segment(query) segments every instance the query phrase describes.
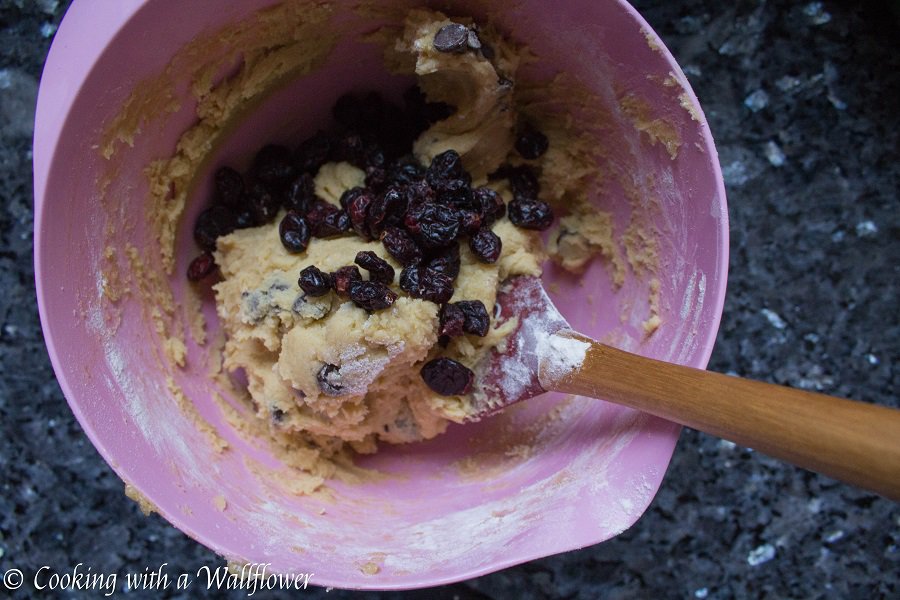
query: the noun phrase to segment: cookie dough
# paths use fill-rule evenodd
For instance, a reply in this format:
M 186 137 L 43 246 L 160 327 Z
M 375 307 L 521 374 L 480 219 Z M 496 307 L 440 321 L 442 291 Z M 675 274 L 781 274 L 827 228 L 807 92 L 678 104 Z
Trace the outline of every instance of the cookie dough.
M 401 268 L 378 242 L 367 242 L 355 236 L 313 240 L 302 254 L 288 254 L 278 236 L 278 217 L 274 224 L 237 231 L 219 239 L 215 256 L 224 280 L 214 286 L 219 317 L 227 334 L 224 367 L 230 371 L 243 371 L 258 414 L 278 428 L 329 441 L 341 440 L 362 451 L 373 451 L 376 442 L 401 443 L 431 438 L 443 432 L 450 421 L 462 421 L 471 410 L 465 397 L 441 396 L 428 389 L 420 375 L 421 364 L 439 354 L 453 358 L 471 368 L 507 336 L 516 323 L 493 324 L 487 337 L 467 335 L 454 338 L 445 349 L 437 346 L 438 306 L 431 302 L 401 295 L 390 309 L 369 313 L 331 292 L 317 299 L 304 295 L 297 283 L 299 271 L 312 264 L 327 272 L 352 263 L 357 252 L 369 250 L 391 263 L 398 279 Z M 477 185 L 505 162 L 512 149 L 516 118 L 511 97 L 516 64 L 502 40 L 490 40 L 497 53 L 491 62 L 478 53 L 438 53 L 433 48 L 434 34 L 450 21 L 438 13 L 412 11 L 402 36 L 390 50 L 396 63 L 415 72 L 428 98 L 456 106 L 456 113 L 425 131 L 413 145 L 417 159 L 427 165 L 433 156 L 451 148 L 458 151 Z M 451 302 L 480 299 L 491 312 L 500 282 L 513 275 L 539 275 L 546 256 L 538 234 L 515 227 L 504 217 L 492 229 L 503 241 L 502 255 L 494 265 L 477 261 L 465 243 L 460 246 L 461 267 Z M 328 163 L 320 169 L 314 183 L 317 195 L 336 205 L 343 191 L 360 184 L 365 173 L 346 163 Z M 327 364 L 337 368 L 327 376 L 328 386 L 319 385 L 320 372 Z
M 512 151 L 517 115 L 513 103 L 513 78 L 518 65 L 517 54 L 502 43 L 491 45 L 495 57 L 489 61 L 479 52 L 449 53 L 434 50 L 434 37 L 441 27 L 451 24 L 451 20 L 433 12 L 418 10 L 410 13 L 403 36 L 393 49 L 402 56 L 413 56 L 415 60 L 414 70 L 420 87 L 431 101 L 444 103 L 456 107 L 456 112 L 448 118 L 438 122 L 420 136 L 414 146 L 414 153 L 422 164 L 429 164 L 433 157 L 449 149 L 456 150 L 463 158 L 464 164 L 475 180 L 483 178 L 497 168 Z
M 419 372 L 422 363 L 438 351 L 471 367 L 509 332 L 510 325 L 493 330 L 485 337 L 464 336 L 454 339 L 446 349 L 433 349 L 437 341 L 438 306 L 432 302 L 401 296 L 390 309 L 370 313 L 331 293 L 316 299 L 304 295 L 297 285 L 298 272 L 311 264 L 329 272 L 350 263 L 358 251 L 369 250 L 391 263 L 399 275 L 400 267 L 378 242 L 367 242 L 354 237 L 312 241 L 305 254 L 290 255 L 280 242 L 277 225 L 237 231 L 220 239 L 215 257 L 225 280 L 215 286 L 218 314 L 228 334 L 225 353 L 225 367 L 230 370 L 243 369 L 260 416 L 270 419 L 279 427 L 360 442 L 378 439 L 396 443 L 432 438 L 444 430 L 448 420 L 461 421 L 469 410 L 466 398 L 437 396 L 422 381 Z M 543 257 L 539 238 L 502 220 L 493 229 L 505 241 L 501 258 L 493 266 L 478 262 L 466 247 L 461 248 L 461 269 L 452 301 L 479 300 L 493 308 L 499 283 L 510 275 L 525 274 L 538 275 Z M 340 368 L 334 383 L 343 389 L 337 397 L 322 392 L 316 377 L 326 363 Z

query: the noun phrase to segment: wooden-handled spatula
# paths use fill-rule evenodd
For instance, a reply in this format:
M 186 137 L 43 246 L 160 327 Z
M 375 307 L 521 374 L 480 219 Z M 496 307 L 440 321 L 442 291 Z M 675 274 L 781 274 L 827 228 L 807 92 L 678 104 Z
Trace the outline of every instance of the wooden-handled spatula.
M 507 281 L 498 297 L 501 321 L 517 316 L 518 326 L 508 339 L 504 353 L 495 352 L 476 368 L 473 401 L 476 419 L 546 391 L 560 391 L 618 403 L 755 449 L 776 458 L 876 492 L 894 500 L 900 500 L 900 410 L 740 378 L 654 360 L 601 344 L 573 331 L 554 306 L 536 277 L 517 277 Z

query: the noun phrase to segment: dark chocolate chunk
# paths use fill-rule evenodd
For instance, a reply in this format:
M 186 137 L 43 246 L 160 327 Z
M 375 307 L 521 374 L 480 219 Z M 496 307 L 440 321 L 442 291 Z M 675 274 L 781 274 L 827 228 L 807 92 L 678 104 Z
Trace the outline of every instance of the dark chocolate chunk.
M 324 394 L 331 396 L 337 396 L 341 395 L 344 388 L 342 381 L 339 367 L 335 365 L 326 363 L 322 367 L 317 374 L 317 382 L 320 389 Z
M 464 25 L 456 23 L 451 23 L 440 28 L 434 38 L 434 47 L 436 51 L 447 53 L 453 52 L 456 53 L 465 51 L 468 40 L 469 29 Z

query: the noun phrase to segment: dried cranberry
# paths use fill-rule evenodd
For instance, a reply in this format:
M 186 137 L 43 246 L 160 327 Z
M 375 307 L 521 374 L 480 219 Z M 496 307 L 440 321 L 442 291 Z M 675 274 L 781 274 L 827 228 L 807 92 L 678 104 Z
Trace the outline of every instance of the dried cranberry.
M 359 234 L 367 239 L 379 239 L 386 226 L 385 220 L 387 216 L 388 206 L 388 202 L 398 197 L 402 198 L 403 203 L 406 203 L 405 196 L 398 193 L 396 189 L 390 188 L 386 193 L 376 196 L 371 203 L 365 216 L 365 221 L 364 225 L 366 230 L 365 234 Z
M 387 163 L 384 151 L 378 142 L 368 141 L 365 145 L 363 151 L 364 166 L 366 169 L 371 168 L 384 168 Z
M 214 205 L 200 213 L 195 223 L 194 232 L 194 237 L 199 246 L 206 250 L 214 250 L 216 246 L 216 241 L 218 237 L 226 235 L 235 230 L 235 216 L 233 212 L 224 206 L 218 205 Z
M 459 235 L 460 227 L 460 218 L 459 211 L 450 207 L 432 203 L 411 206 L 404 220 L 405 226 L 419 243 L 426 248 L 436 248 L 448 246 L 454 242 Z
M 239 209 L 243 202 L 243 198 L 245 191 L 245 186 L 243 178 L 239 172 L 229 166 L 224 166 L 217 170 L 214 177 L 215 197 L 216 201 L 221 204 L 233 209 Z
M 426 300 L 430 300 L 436 304 L 443 304 L 450 301 L 453 296 L 453 280 L 448 276 L 426 268 L 425 271 L 419 279 L 419 295 Z
M 369 272 L 369 280 L 387 284 L 393 283 L 395 273 L 394 269 L 388 262 L 381 258 L 371 251 L 361 251 L 357 253 L 354 262 L 361 267 Z
M 204 252 L 193 259 L 189 265 L 187 272 L 187 278 L 191 281 L 197 282 L 205 278 L 215 270 L 216 266 L 213 255 L 209 252 Z
M 400 287 L 412 297 L 424 299 L 440 304 L 446 303 L 452 296 L 454 291 L 452 278 L 442 273 L 414 265 L 403 269 L 400 278 Z
M 480 230 L 483 222 L 482 217 L 480 213 L 472 210 L 462 210 L 460 213 L 460 225 L 463 233 L 467 235 L 474 235 Z
M 280 239 L 283 245 L 288 252 L 293 253 L 303 252 L 307 248 L 310 237 L 310 229 L 307 220 L 300 214 L 294 211 L 289 211 L 283 218 L 279 226 L 279 231 Z
M 440 28 L 435 35 L 433 43 L 435 50 L 445 53 L 460 53 L 465 51 L 467 45 L 469 30 L 465 25 L 454 23 L 450 23 Z
M 320 199 L 315 199 L 311 208 L 306 214 L 306 218 L 310 226 L 311 233 L 314 237 L 321 238 L 333 237 L 341 234 L 349 230 L 351 225 L 348 214 L 329 203 Z
M 316 237 L 332 237 L 347 232 L 351 229 L 351 224 L 349 216 L 345 210 L 337 210 L 326 215 L 319 227 L 319 235 Z
M 471 209 L 475 208 L 473 196 L 469 181 L 465 178 L 457 179 L 445 180 L 439 183 L 435 189 L 437 199 L 441 202 L 457 208 L 462 208 Z
M 335 365 L 326 363 L 319 371 L 316 376 L 319 389 L 325 394 L 331 396 L 340 396 L 344 387 L 342 383 L 340 371 L 339 367 Z
M 331 275 L 322 271 L 318 268 L 314 266 L 308 266 L 300 272 L 298 284 L 303 291 L 308 295 L 314 297 L 319 297 L 325 295 L 331 290 L 332 284 L 332 280 Z
M 399 279 L 399 285 L 402 290 L 414 297 L 419 297 L 420 279 L 425 270 L 419 265 L 415 264 L 402 269 Z
M 533 169 L 527 165 L 512 166 L 508 165 L 504 165 L 490 176 L 494 179 L 499 178 L 505 178 L 509 180 L 511 186 L 515 196 L 520 196 L 530 198 L 536 198 L 540 191 L 538 179 Z
M 343 192 L 339 200 L 341 207 L 346 210 L 349 210 L 349 206 L 351 201 L 360 195 L 370 193 L 365 187 L 353 187 Z
M 482 217 L 482 224 L 488 226 L 494 223 L 497 219 L 502 218 L 506 211 L 506 206 L 501 196 L 495 191 L 487 187 L 478 187 L 473 190 L 473 199 L 475 204 L 479 207 Z
M 456 151 L 451 149 L 435 156 L 426 171 L 425 178 L 432 187 L 437 187 L 443 182 L 456 179 L 463 179 L 467 174 L 463 168 L 460 156 Z
M 235 214 L 235 229 L 243 229 L 253 227 L 258 225 L 254 211 L 248 207 Z
M 400 225 L 408 208 L 408 203 L 406 191 L 400 188 L 392 186 L 374 200 L 368 210 L 367 222 L 370 239 L 378 239 L 387 225 Z
M 538 230 L 544 230 L 550 227 L 554 219 L 554 215 L 551 207 L 545 202 L 539 200 L 521 197 L 516 197 L 508 205 L 509 220 L 516 226 L 527 229 Z
M 364 168 L 366 164 L 364 143 L 362 138 L 359 134 L 353 133 L 347 133 L 339 138 L 336 143 L 332 148 L 331 159 L 335 161 L 344 161 L 360 168 Z
M 531 160 L 539 158 L 547 151 L 549 144 L 548 138 L 541 132 L 529 125 L 525 125 L 519 133 L 515 141 L 515 149 L 523 158 Z
M 382 238 L 382 243 L 389 254 L 403 266 L 407 266 L 418 263 L 422 258 L 422 251 L 410 235 L 405 230 L 395 227 L 388 227 L 385 232 Z
M 385 215 L 386 223 L 392 225 L 401 225 L 408 209 L 410 188 L 414 190 L 418 190 L 418 184 L 414 183 L 406 187 L 393 186 L 387 189 L 384 194 Z
M 454 244 L 433 258 L 427 265 L 428 269 L 444 274 L 454 280 L 458 277 L 461 264 L 459 249 L 459 244 Z
M 397 298 L 397 294 L 391 290 L 383 283 L 375 281 L 350 281 L 349 294 L 353 302 L 358 306 L 368 311 L 382 310 L 391 306 Z
M 470 391 L 474 380 L 474 373 L 462 364 L 450 358 L 442 357 L 431 360 L 423 366 L 420 373 L 423 379 L 430 389 L 436 393 L 445 396 L 461 395 L 466 394 Z
M 388 183 L 388 173 L 385 168 L 369 166 L 366 169 L 365 183 L 366 187 L 376 191 L 382 190 Z
M 388 169 L 388 178 L 389 182 L 399 185 L 406 185 L 423 179 L 425 175 L 425 168 L 418 163 L 415 158 L 411 156 L 401 158 Z
M 502 242 L 499 236 L 489 229 L 483 228 L 469 239 L 469 247 L 473 254 L 482 262 L 490 264 L 495 263 L 501 254 L 502 248 Z
M 427 182 L 423 180 L 419 180 L 411 183 L 406 186 L 406 194 L 408 201 L 408 207 L 418 206 L 423 204 L 436 202 L 436 197 L 435 192 Z
M 477 300 L 471 301 L 461 301 L 454 303 L 463 313 L 465 317 L 463 328 L 465 332 L 482 337 L 486 336 L 489 330 L 490 322 L 490 318 L 482 301 Z
M 348 196 L 347 203 L 347 212 L 349 216 L 351 225 L 355 233 L 367 241 L 372 239 L 369 233 L 368 220 L 369 208 L 375 200 L 374 194 L 370 191 L 364 188 L 354 188 L 346 192 L 342 197 L 343 202 L 344 196 Z
M 271 222 L 276 216 L 280 208 L 280 203 L 276 196 L 274 196 L 266 186 L 260 183 L 255 183 L 250 189 L 246 198 L 247 203 L 254 214 L 255 219 L 258 224 L 265 224 Z
M 322 165 L 328 160 L 333 142 L 332 138 L 326 133 L 320 131 L 300 144 L 294 153 L 294 163 L 299 171 L 306 173 L 315 174 Z
M 253 173 L 257 179 L 267 186 L 273 189 L 286 186 L 294 176 L 295 172 L 290 151 L 285 147 L 277 145 L 265 145 L 257 154 L 254 160 Z
M 306 214 L 309 210 L 315 198 L 315 186 L 313 178 L 309 173 L 302 173 L 293 180 L 288 188 L 284 201 L 284 205 L 286 209 L 296 211 L 301 214 Z
M 333 289 L 341 296 L 346 296 L 349 292 L 350 285 L 354 281 L 362 281 L 362 276 L 357 266 L 345 266 L 340 268 L 331 275 Z
M 455 304 L 446 304 L 441 307 L 439 315 L 439 328 L 438 332 L 439 336 L 457 337 L 464 333 L 465 314 L 461 308 Z

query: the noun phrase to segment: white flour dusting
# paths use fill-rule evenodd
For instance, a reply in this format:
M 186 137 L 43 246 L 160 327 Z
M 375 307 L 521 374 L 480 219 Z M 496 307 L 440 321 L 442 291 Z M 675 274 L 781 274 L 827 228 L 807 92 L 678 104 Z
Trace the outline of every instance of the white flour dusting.
M 546 337 L 538 338 L 537 353 L 539 364 L 539 379 L 542 386 L 546 389 L 552 389 L 553 385 L 568 374 L 580 370 L 587 352 L 591 344 L 565 335 L 555 334 Z
M 583 360 L 584 351 L 579 356 L 575 347 L 568 345 L 566 340 L 550 342 L 558 330 L 568 328 L 568 324 L 552 303 L 538 279 L 530 277 L 521 277 L 506 285 L 501 291 L 508 304 L 505 308 L 520 320 L 518 329 L 507 338 L 508 349 L 502 360 L 498 385 L 504 400 L 520 400 L 535 383 L 540 383 L 538 375 L 540 365 L 546 357 L 568 357 L 569 362 Z M 559 360 L 554 358 L 555 364 L 560 367 Z
M 521 321 L 519 332 L 507 338 L 507 343 L 513 340 L 514 346 L 509 351 L 503 361 L 502 375 L 499 384 L 504 398 L 511 399 L 521 397 L 527 387 L 537 363 L 532 359 L 529 346 L 525 341 L 533 337 L 535 331 L 542 331 L 540 315 L 531 315 Z
M 393 358 L 403 350 L 403 344 L 396 344 L 386 347 L 387 353 L 381 351 L 369 350 L 359 344 L 354 344 L 341 350 L 340 355 L 340 381 L 343 388 L 341 395 L 350 396 L 362 395 L 366 393 L 369 387 L 388 365 Z
M 499 382 L 504 398 L 511 399 L 520 398 L 524 393 L 532 375 L 532 371 L 526 363 L 525 358 L 520 352 L 516 355 L 516 359 L 504 361 L 503 365 L 502 376 Z M 517 347 L 522 346 L 521 341 L 518 341 Z

